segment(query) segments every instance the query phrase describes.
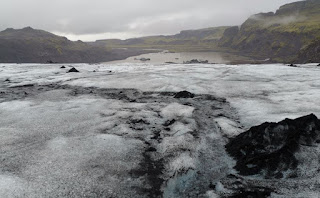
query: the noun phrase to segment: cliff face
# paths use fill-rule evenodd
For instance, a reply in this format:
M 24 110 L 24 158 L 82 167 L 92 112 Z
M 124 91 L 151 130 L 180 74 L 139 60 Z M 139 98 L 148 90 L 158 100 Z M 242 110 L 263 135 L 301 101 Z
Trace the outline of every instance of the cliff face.
M 320 40 L 316 40 L 309 45 L 301 50 L 300 51 L 296 60 L 294 61 L 301 63 L 320 63 Z
M 252 16 L 243 23 L 240 27 L 233 27 L 226 30 L 219 42 L 219 46 L 232 48 L 237 50 L 244 54 L 250 55 L 255 57 L 264 58 L 270 58 L 276 61 L 293 60 L 301 49 L 312 43 L 315 39 L 320 38 L 320 1 L 314 0 L 308 0 L 289 4 L 282 6 L 274 13 L 261 13 Z

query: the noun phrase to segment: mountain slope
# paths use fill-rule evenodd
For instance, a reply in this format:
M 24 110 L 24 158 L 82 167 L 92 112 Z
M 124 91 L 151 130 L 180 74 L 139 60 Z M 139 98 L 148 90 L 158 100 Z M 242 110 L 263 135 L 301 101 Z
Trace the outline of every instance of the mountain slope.
M 296 60 L 296 62 L 303 63 L 308 63 L 312 62 L 316 63 L 320 63 L 320 39 L 313 41 L 311 44 L 301 50 L 300 51 Z
M 242 53 L 261 58 L 271 58 L 277 61 L 293 60 L 300 50 L 312 43 L 315 39 L 320 38 L 320 1 L 316 0 L 309 0 L 292 3 L 282 6 L 274 13 L 261 13 L 252 16 L 242 24 L 240 28 L 234 27 L 227 29 L 219 42 L 219 47 L 227 47 L 235 49 Z
M 164 35 L 135 38 L 124 40 L 114 39 L 100 40 L 95 43 L 96 45 L 105 46 L 112 48 L 121 48 L 126 47 L 124 48 L 157 49 L 164 49 L 174 51 L 204 51 L 208 50 L 215 49 L 216 45 L 221 37 L 223 36 L 223 32 L 229 27 L 223 26 L 221 27 L 217 27 L 209 28 L 194 30 L 186 30 L 182 31 L 178 34 L 174 35 L 162 36 Z
M 73 42 L 64 37 L 57 36 L 51 33 L 41 30 L 36 30 L 30 27 L 16 30 L 11 28 L 0 32 L 0 62 L 6 63 L 10 62 L 19 63 L 44 63 L 49 61 L 69 63 L 90 62 L 99 62 L 122 59 L 132 55 L 136 55 L 142 52 L 114 51 L 107 50 L 105 47 L 95 46 L 81 41 Z

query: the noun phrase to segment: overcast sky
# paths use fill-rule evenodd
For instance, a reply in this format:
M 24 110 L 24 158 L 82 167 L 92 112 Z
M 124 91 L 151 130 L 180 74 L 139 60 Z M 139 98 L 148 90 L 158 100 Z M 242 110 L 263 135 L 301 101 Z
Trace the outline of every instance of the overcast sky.
M 0 31 L 10 27 L 15 28 L 19 28 L 30 26 L 37 29 L 41 29 L 65 36 L 72 40 L 77 40 L 92 41 L 97 39 L 110 38 L 119 38 L 123 39 L 133 37 L 149 35 L 170 34 L 178 33 L 180 30 L 193 29 L 226 25 L 240 25 L 248 17 L 253 14 L 261 12 L 275 11 L 279 6 L 297 0 L 1 0 L 0 13 Z

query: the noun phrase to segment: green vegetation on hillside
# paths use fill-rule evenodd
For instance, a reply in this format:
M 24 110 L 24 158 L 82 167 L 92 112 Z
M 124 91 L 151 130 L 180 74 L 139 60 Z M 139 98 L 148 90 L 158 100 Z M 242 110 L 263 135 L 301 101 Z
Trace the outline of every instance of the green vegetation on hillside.
M 275 13 L 261 13 L 252 16 L 242 24 L 238 31 L 233 30 L 233 34 L 225 34 L 219 42 L 219 47 L 225 47 L 234 49 L 244 54 L 255 57 L 264 58 L 270 58 L 274 61 L 289 62 L 295 59 L 300 50 L 309 45 L 315 40 L 320 38 L 320 1 L 316 0 L 308 0 L 288 4 L 280 7 L 280 9 Z
M 1 32 L 0 33 L 0 62 L 7 63 L 7 62 L 14 63 L 44 63 L 48 61 L 69 63 L 88 62 L 102 62 L 114 60 L 124 59 L 130 56 L 142 54 L 147 51 L 135 50 L 111 50 L 103 46 L 98 46 L 79 41 L 73 42 L 64 37 L 58 36 L 42 30 L 36 30 L 28 27 L 16 30 L 14 29 L 7 29 Z
M 256 60 L 268 60 L 272 62 L 289 62 L 293 61 L 304 62 L 315 62 L 319 53 L 320 27 L 320 0 L 307 0 L 288 4 L 281 6 L 274 14 L 273 12 L 256 14 L 247 19 L 241 26 L 227 27 L 227 26 L 208 28 L 196 30 L 186 30 L 182 31 L 178 34 L 165 36 L 162 35 L 128 39 L 127 40 L 113 39 L 101 40 L 86 43 L 81 41 L 73 42 L 64 37 L 57 36 L 48 32 L 40 30 L 35 30 L 29 27 L 20 30 L 10 29 L 0 32 L 0 62 L 45 62 L 48 60 L 52 60 L 56 62 L 99 62 L 122 59 L 131 56 L 149 52 L 154 52 L 154 50 L 168 50 L 174 52 L 206 52 L 210 51 L 223 52 L 227 52 L 253 58 Z
M 167 36 L 152 36 L 122 40 L 111 39 L 109 40 L 100 40 L 96 42 L 96 44 L 103 45 L 111 49 L 114 48 L 125 48 L 148 49 L 163 49 L 177 52 L 186 51 L 209 51 L 217 49 L 217 44 L 219 40 L 223 35 L 224 31 L 229 27 L 215 27 L 213 28 L 208 28 L 196 30 L 189 30 L 181 31 L 179 34 Z

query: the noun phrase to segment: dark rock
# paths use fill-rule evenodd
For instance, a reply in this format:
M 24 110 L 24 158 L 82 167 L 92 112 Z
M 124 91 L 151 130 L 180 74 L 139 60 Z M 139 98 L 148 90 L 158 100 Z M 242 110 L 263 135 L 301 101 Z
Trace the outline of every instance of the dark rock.
M 184 61 L 183 64 L 200 64 L 198 63 L 203 64 L 209 63 L 208 62 L 208 60 L 204 60 L 203 62 L 203 60 L 193 59 L 189 61 Z
M 34 87 L 34 84 L 24 84 L 26 85 L 22 85 L 12 86 L 15 88 L 30 87 Z
M 170 120 L 168 120 L 162 125 L 166 127 L 167 127 L 175 123 L 177 121 L 174 119 Z
M 54 63 L 58 63 L 51 60 L 47 60 L 46 63 L 53 64 Z
M 287 66 L 293 67 L 297 67 L 297 65 L 291 64 L 290 64 Z
M 270 197 L 270 196 L 273 191 L 267 188 L 256 188 L 252 187 L 254 188 L 239 188 L 237 192 L 230 196 L 228 197 L 231 198 L 265 198 Z
M 150 61 L 152 59 L 148 58 L 139 58 L 141 59 L 136 58 L 133 60 L 139 60 L 145 62 L 146 61 Z
M 78 70 L 73 67 L 68 71 L 68 73 L 73 72 L 80 72 Z
M 63 69 L 67 67 L 64 66 L 59 67 Z
M 251 175 L 260 174 L 266 178 L 282 178 L 283 176 L 282 172 L 287 171 L 291 171 L 294 175 L 294 171 L 299 163 L 295 156 L 295 154 L 299 149 L 301 145 L 308 146 L 312 146 L 319 142 L 320 136 L 320 122 L 315 115 L 311 114 L 306 116 L 298 118 L 294 120 L 286 119 L 278 123 L 264 123 L 258 126 L 253 127 L 247 131 L 230 140 L 230 142 L 226 145 L 226 149 L 229 154 L 237 160 L 235 168 L 242 175 Z
M 226 186 L 225 187 L 233 192 L 232 195 L 231 195 L 227 197 L 234 198 L 266 198 L 270 196 L 273 191 L 274 193 L 274 189 L 264 187 L 253 184 L 250 181 L 249 183 L 242 179 L 234 175 L 230 175 L 226 176 L 230 179 L 231 179 L 231 182 Z
M 139 119 L 133 119 L 132 118 L 131 123 L 136 124 L 144 124 L 149 125 L 150 124 L 147 120 Z
M 7 78 L 5 81 L 6 82 L 10 82 L 10 79 Z
M 320 66 L 320 62 L 319 64 L 316 66 Z
M 150 147 L 145 151 L 150 152 L 156 152 L 157 151 L 154 147 Z
M 140 61 L 150 61 L 152 59 L 148 58 L 141 58 Z
M 177 93 L 176 93 L 174 97 L 175 98 L 193 98 L 195 95 L 187 91 L 182 91 Z

